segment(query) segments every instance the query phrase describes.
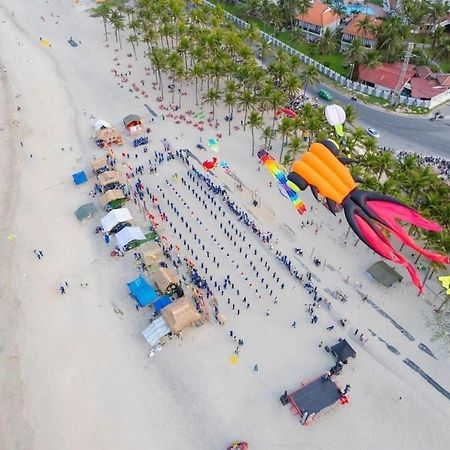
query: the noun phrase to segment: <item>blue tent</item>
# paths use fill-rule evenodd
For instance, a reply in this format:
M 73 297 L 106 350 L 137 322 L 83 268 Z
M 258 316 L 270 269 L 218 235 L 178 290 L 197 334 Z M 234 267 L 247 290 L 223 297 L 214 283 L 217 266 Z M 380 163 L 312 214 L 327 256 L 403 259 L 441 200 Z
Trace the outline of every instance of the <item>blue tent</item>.
M 130 294 L 134 297 L 141 307 L 146 306 L 156 301 L 158 295 L 155 289 L 149 284 L 145 278 L 140 275 L 140 276 L 131 282 L 126 284 L 130 290 Z
M 87 182 L 87 177 L 84 171 L 81 171 L 72 175 L 74 183 L 77 185 Z
M 164 295 L 156 300 L 153 304 L 156 313 L 159 313 L 163 308 L 172 303 L 172 302 L 171 298 L 167 295 Z

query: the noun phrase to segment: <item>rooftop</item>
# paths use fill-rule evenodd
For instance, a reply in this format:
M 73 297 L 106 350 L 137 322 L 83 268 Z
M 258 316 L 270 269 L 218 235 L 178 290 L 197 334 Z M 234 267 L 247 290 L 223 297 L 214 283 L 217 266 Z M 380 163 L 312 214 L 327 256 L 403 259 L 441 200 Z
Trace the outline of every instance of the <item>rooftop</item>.
M 304 14 L 298 15 L 297 19 L 307 23 L 322 27 L 324 27 L 333 23 L 339 22 L 340 19 L 338 15 L 334 14 L 330 6 L 319 1 L 315 1 L 312 5 L 310 9 Z
M 372 16 L 367 15 L 363 13 L 360 13 L 350 21 L 343 29 L 343 33 L 358 37 L 362 39 L 366 39 L 375 40 L 376 38 L 375 33 L 372 31 L 361 29 L 359 29 L 359 24 L 364 18 L 368 17 L 373 25 L 376 26 L 380 21 Z
M 392 64 L 384 63 L 375 69 L 369 69 L 363 65 L 360 66 L 359 71 L 359 79 L 363 81 L 371 83 L 385 87 L 389 89 L 395 89 L 397 85 L 401 70 L 403 65 L 403 61 L 398 61 Z M 409 64 L 404 80 L 404 85 L 411 79 L 415 72 L 415 65 Z

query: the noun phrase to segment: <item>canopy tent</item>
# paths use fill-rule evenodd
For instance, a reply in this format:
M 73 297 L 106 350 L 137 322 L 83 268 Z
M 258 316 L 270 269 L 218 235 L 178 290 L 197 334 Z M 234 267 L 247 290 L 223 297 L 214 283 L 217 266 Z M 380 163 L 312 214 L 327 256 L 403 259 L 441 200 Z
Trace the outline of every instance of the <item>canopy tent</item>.
M 106 216 L 101 219 L 101 223 L 103 230 L 109 233 L 117 224 L 125 222 L 129 222 L 134 219 L 131 214 L 127 208 L 118 208 L 120 209 L 115 209 L 109 212 Z
M 331 351 L 334 356 L 336 357 L 337 361 L 340 361 L 344 363 L 351 357 L 355 358 L 356 356 L 356 352 L 351 346 L 345 339 L 341 339 L 338 343 L 331 347 Z
M 123 141 L 122 140 L 122 136 L 120 132 L 112 128 L 102 128 L 96 132 L 95 139 L 96 137 L 97 143 L 100 141 L 107 144 L 117 144 L 122 145 Z
M 143 256 L 144 263 L 148 269 L 163 260 L 163 253 L 162 249 L 158 244 L 158 243 L 153 241 L 145 246 L 145 248 L 142 248 L 141 253 Z
M 310 423 L 318 414 L 326 411 L 339 402 L 342 396 L 336 383 L 331 380 L 331 378 L 325 379 L 320 377 L 310 382 L 303 383 L 300 389 L 288 395 L 288 398 L 296 411 L 302 418 L 301 423 L 304 425 Z
M 167 335 L 171 332 L 168 326 L 163 317 L 160 316 L 152 322 L 150 324 L 142 333 L 147 342 L 153 347 L 157 346 L 160 342 L 161 338 Z
M 141 117 L 135 114 L 129 114 L 123 119 L 123 123 L 127 130 L 131 132 L 134 132 L 140 130 L 142 126 L 142 122 Z
M 387 287 L 392 287 L 396 283 L 402 281 L 403 277 L 387 264 L 383 261 L 379 261 L 371 266 L 367 271 L 369 275 L 382 284 Z
M 103 187 L 104 190 L 107 190 L 117 188 L 120 184 L 120 180 L 118 172 L 114 170 L 110 171 L 108 171 L 104 172 L 99 175 L 98 176 L 98 184 Z
M 127 245 L 134 241 L 145 241 L 146 238 L 142 231 L 140 227 L 126 227 L 121 230 L 115 235 L 116 239 L 116 245 L 122 250 L 128 250 Z
M 200 315 L 191 303 L 184 297 L 173 301 L 173 303 L 165 307 L 161 312 L 162 315 L 172 331 L 173 332 L 178 333 L 202 319 Z
M 170 297 L 168 295 L 164 295 L 159 298 L 153 303 L 153 307 L 154 307 L 156 313 L 160 313 L 160 311 L 164 309 L 164 308 L 172 303 L 172 301 Z
M 159 267 L 159 269 L 151 274 L 151 277 L 153 282 L 159 290 L 160 292 L 165 293 L 172 290 L 176 286 L 179 284 L 179 280 L 176 276 L 171 269 Z
M 108 170 L 108 164 L 106 160 L 106 159 L 101 158 L 103 159 L 95 159 L 91 164 L 93 172 L 97 174 L 100 174 Z
M 79 221 L 82 221 L 93 216 L 97 211 L 97 209 L 94 204 L 91 202 L 81 206 L 75 211 L 75 215 Z
M 105 207 L 111 202 L 115 200 L 121 199 L 125 199 L 126 198 L 122 190 L 118 189 L 114 189 L 106 192 L 99 197 L 100 202 L 103 207 Z
M 131 282 L 127 283 L 131 296 L 134 297 L 141 307 L 147 306 L 148 305 L 156 300 L 158 296 L 156 291 L 147 281 L 141 274 L 140 276 Z
M 74 183 L 77 185 L 87 182 L 87 177 L 84 171 L 80 171 L 80 172 L 75 173 L 72 175 Z
M 111 124 L 106 121 L 99 119 L 94 125 L 96 132 L 102 129 L 108 128 L 112 128 Z

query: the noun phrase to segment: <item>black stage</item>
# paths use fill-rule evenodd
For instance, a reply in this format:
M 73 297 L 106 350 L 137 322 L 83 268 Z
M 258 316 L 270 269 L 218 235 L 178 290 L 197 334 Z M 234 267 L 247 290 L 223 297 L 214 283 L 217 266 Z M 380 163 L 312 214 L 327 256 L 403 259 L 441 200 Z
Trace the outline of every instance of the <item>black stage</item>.
M 306 411 L 308 415 L 317 414 L 323 410 L 333 405 L 339 401 L 341 397 L 338 386 L 330 379 L 325 380 L 321 377 L 312 381 L 298 390 L 288 395 L 293 406 L 303 415 Z

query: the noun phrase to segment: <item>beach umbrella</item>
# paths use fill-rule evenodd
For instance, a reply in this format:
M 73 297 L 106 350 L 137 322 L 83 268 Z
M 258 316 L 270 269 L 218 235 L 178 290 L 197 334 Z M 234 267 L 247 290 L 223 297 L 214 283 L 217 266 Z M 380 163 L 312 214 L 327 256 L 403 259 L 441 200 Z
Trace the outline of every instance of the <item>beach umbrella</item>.
M 346 115 L 344 109 L 340 106 L 336 104 L 332 104 L 334 105 L 329 105 L 325 107 L 325 114 L 327 122 L 332 126 L 334 126 L 336 132 L 338 136 L 343 136 L 344 132 L 343 131 L 343 124 L 346 119 Z
M 234 365 L 238 364 L 239 363 L 239 359 L 238 355 L 234 354 L 229 357 L 229 359 L 230 363 Z

